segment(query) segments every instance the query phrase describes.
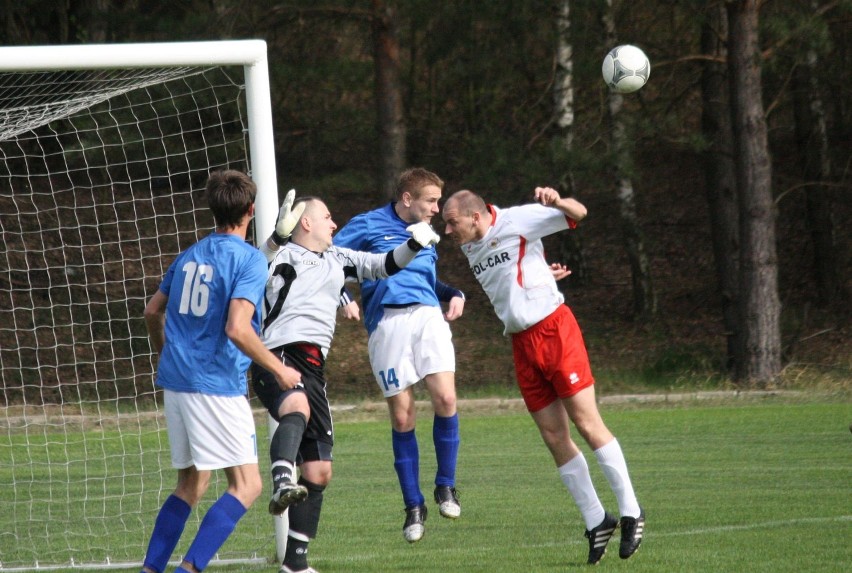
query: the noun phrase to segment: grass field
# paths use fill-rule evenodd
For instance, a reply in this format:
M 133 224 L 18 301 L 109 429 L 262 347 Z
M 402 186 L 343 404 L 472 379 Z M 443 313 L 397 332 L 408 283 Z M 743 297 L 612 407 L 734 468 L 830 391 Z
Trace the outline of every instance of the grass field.
M 772 399 L 731 403 L 604 407 L 604 417 L 624 448 L 636 490 L 647 516 L 646 538 L 639 552 L 627 562 L 617 558 L 617 538 L 599 567 L 633 571 L 764 571 L 769 572 L 850 571 L 852 564 L 852 405 L 848 401 L 794 403 Z M 457 521 L 442 520 L 432 502 L 424 540 L 411 546 L 402 539 L 403 510 L 393 468 L 387 421 L 338 422 L 334 480 L 327 491 L 319 536 L 311 545 L 311 563 L 322 572 L 370 573 L 388 571 L 435 572 L 550 572 L 585 568 L 587 546 L 579 513 L 561 482 L 529 416 L 520 412 L 497 415 L 478 414 L 463 417 L 458 480 L 464 515 Z M 429 416 L 422 416 L 417 432 L 420 439 L 422 484 L 428 499 L 434 470 Z M 599 494 L 611 512 L 618 509 L 592 454 L 584 447 Z M 212 565 L 214 571 L 275 571 L 275 565 Z M 266 519 L 264 499 L 249 514 L 250 519 Z M 8 547 L 9 539 L 0 539 L 0 557 Z M 270 557 L 275 550 L 270 531 L 268 542 Z

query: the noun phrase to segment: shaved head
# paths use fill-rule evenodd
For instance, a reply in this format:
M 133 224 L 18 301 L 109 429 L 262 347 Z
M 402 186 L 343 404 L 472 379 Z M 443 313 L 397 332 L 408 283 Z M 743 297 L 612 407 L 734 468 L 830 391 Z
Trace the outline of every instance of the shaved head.
M 470 216 L 475 212 L 482 213 L 486 212 L 486 205 L 484 201 L 480 196 L 469 190 L 459 190 L 448 198 L 445 204 L 445 208 L 450 207 L 455 208 L 461 215 Z
M 457 244 L 462 244 L 481 239 L 487 230 L 492 220 L 491 214 L 483 198 L 470 190 L 460 190 L 449 197 L 444 205 L 442 214 L 445 224 L 445 234 L 450 235 Z

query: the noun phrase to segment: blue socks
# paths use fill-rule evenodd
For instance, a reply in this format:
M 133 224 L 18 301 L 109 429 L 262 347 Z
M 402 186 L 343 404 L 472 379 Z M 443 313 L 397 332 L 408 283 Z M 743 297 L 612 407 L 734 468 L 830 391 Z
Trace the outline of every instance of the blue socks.
M 226 492 L 208 511 L 203 519 L 195 539 L 190 547 L 184 560 L 193 564 L 198 571 L 204 570 L 209 562 L 234 529 L 237 523 L 247 510 L 235 497 Z M 143 565 L 160 573 L 164 572 L 170 558 L 179 540 L 192 509 L 186 502 L 172 494 L 164 503 L 157 517 Z M 175 573 L 186 572 L 179 567 Z
M 441 417 L 434 415 L 433 438 L 437 461 L 436 486 L 448 486 L 453 487 L 455 483 L 456 465 L 460 442 L 458 414 L 448 417 Z
M 402 491 L 403 498 L 406 508 L 425 504 L 425 499 L 419 487 L 419 451 L 414 429 L 408 432 L 398 432 L 392 429 L 392 441 L 394 457 L 394 466 L 396 470 Z
M 240 501 L 230 494 L 226 492 L 210 507 L 202 521 L 197 534 L 183 561 L 193 564 L 197 570 L 202 571 L 207 567 L 208 563 L 227 539 L 240 519 L 247 511 Z
M 144 562 L 145 566 L 161 573 L 165 570 L 168 562 L 179 540 L 192 509 L 185 501 L 172 494 L 165 501 L 156 519 Z
M 392 441 L 394 457 L 394 464 L 402 491 L 405 508 L 424 504 L 425 500 L 419 486 L 419 451 L 414 430 L 407 432 L 398 432 L 392 429 Z M 457 414 L 449 417 L 434 416 L 433 439 L 437 461 L 436 486 L 454 486 L 458 453 L 460 445 L 459 418 Z

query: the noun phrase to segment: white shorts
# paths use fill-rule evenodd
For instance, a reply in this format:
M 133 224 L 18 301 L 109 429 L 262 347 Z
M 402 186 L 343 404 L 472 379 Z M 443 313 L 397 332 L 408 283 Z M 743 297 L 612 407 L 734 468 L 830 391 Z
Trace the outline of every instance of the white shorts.
M 255 424 L 248 401 L 244 396 L 230 397 L 164 390 L 164 408 L 170 445 L 172 465 L 177 469 L 184 469 L 194 465 L 198 470 L 213 470 L 239 466 L 258 462 Z
M 370 361 L 376 381 L 386 398 L 395 395 L 432 373 L 455 371 L 455 358 L 450 327 L 444 318 L 440 307 L 424 305 L 413 305 L 401 309 L 385 308 L 383 316 L 368 341 Z

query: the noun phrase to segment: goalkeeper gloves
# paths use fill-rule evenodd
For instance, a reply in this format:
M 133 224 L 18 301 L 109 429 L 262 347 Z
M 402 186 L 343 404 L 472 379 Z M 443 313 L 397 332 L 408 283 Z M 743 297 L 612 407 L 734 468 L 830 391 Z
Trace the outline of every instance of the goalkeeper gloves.
M 440 241 L 440 237 L 433 229 L 429 223 L 424 222 L 420 222 L 405 228 L 412 236 L 408 242 L 412 249 L 418 251 L 428 246 L 435 245 Z
M 285 244 L 289 238 L 298 222 L 304 210 L 306 204 L 304 202 L 299 204 L 294 208 L 292 207 L 295 199 L 295 189 L 291 189 L 286 195 L 281 205 L 276 226 L 270 238 L 276 245 L 281 246 Z

